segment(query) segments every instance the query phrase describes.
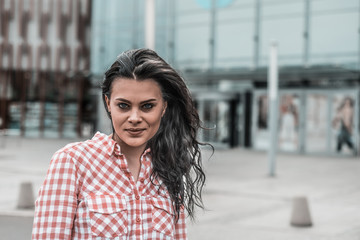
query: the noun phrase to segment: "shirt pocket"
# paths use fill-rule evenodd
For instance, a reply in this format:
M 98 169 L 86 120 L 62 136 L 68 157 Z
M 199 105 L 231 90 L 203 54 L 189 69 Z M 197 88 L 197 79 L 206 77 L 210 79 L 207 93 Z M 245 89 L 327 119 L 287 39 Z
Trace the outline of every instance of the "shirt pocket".
M 127 234 L 128 230 L 127 228 L 128 224 L 127 217 L 128 212 L 127 211 L 126 200 L 120 196 L 104 195 L 98 195 L 96 196 L 92 196 L 87 199 L 87 203 L 89 211 L 90 217 L 90 223 L 92 234 L 96 236 L 108 238 L 113 238 Z
M 165 198 L 158 196 L 157 197 L 153 197 L 151 198 L 152 206 L 152 224 L 153 230 L 164 234 L 169 236 L 173 236 L 174 232 L 174 212 L 172 207 L 172 203 L 171 199 Z

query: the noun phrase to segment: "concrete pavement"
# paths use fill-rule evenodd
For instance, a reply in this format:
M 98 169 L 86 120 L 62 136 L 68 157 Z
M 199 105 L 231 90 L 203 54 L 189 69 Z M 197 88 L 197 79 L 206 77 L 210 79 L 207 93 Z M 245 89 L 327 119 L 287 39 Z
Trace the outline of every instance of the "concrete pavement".
M 277 168 L 275 177 L 268 177 L 267 153 L 236 148 L 228 150 L 217 150 L 213 156 L 208 160 L 209 152 L 205 149 L 204 164 L 208 179 L 203 196 L 206 207 L 205 211 L 198 210 L 197 222 L 188 224 L 189 239 L 213 239 L 280 240 L 285 239 L 300 240 L 360 240 L 360 159 L 353 157 L 346 157 L 338 156 L 330 157 L 287 154 L 282 153 L 277 155 Z M 45 176 L 52 154 L 58 149 L 73 140 L 61 139 L 27 139 L 12 137 L 7 137 L 0 146 L 0 216 L 22 216 L 32 217 L 33 210 L 16 210 L 16 204 L 18 199 L 20 183 L 26 181 L 32 182 L 35 196 Z M 306 196 L 308 200 L 313 226 L 308 228 L 298 228 L 290 225 L 292 201 L 295 196 Z M 0 234 L 7 230 L 0 226 Z
M 320 157 L 286 154 L 279 154 L 277 158 L 277 172 L 276 177 L 268 177 L 268 165 L 266 153 L 237 149 L 223 151 L 217 151 L 214 157 L 206 165 L 208 181 L 204 198 L 208 210 L 199 215 L 198 222 L 194 225 L 190 225 L 189 233 L 190 239 L 215 239 L 296 240 L 312 239 L 321 240 L 360 240 L 360 159 L 348 157 Z M 311 228 L 298 228 L 290 226 L 290 222 L 293 198 L 299 196 L 306 196 L 308 200 L 313 224 Z

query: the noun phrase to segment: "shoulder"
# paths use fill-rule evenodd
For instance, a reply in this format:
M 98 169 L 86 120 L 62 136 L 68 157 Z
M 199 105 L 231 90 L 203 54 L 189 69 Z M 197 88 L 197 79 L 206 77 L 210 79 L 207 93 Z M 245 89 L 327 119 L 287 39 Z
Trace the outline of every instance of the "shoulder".
M 53 161 L 55 159 L 61 159 L 65 158 L 80 161 L 87 158 L 95 156 L 93 155 L 99 153 L 106 154 L 109 150 L 109 145 L 108 140 L 106 135 L 97 132 L 93 138 L 88 140 L 70 143 L 65 146 L 54 153 L 53 157 Z

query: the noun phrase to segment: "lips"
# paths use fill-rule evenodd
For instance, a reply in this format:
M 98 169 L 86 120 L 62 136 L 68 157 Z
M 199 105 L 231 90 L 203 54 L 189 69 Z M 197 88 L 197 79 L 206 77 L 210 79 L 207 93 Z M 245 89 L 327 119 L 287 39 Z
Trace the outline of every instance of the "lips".
M 145 131 L 147 129 L 143 128 L 128 128 L 130 129 L 125 129 L 129 134 L 134 135 L 139 135 Z

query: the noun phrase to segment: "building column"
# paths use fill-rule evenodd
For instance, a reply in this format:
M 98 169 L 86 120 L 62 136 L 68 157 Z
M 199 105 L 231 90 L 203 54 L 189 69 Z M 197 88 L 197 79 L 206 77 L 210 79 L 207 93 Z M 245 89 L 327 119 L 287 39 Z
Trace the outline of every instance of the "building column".
M 155 0 L 146 0 L 145 11 L 145 46 L 150 49 L 155 50 Z

